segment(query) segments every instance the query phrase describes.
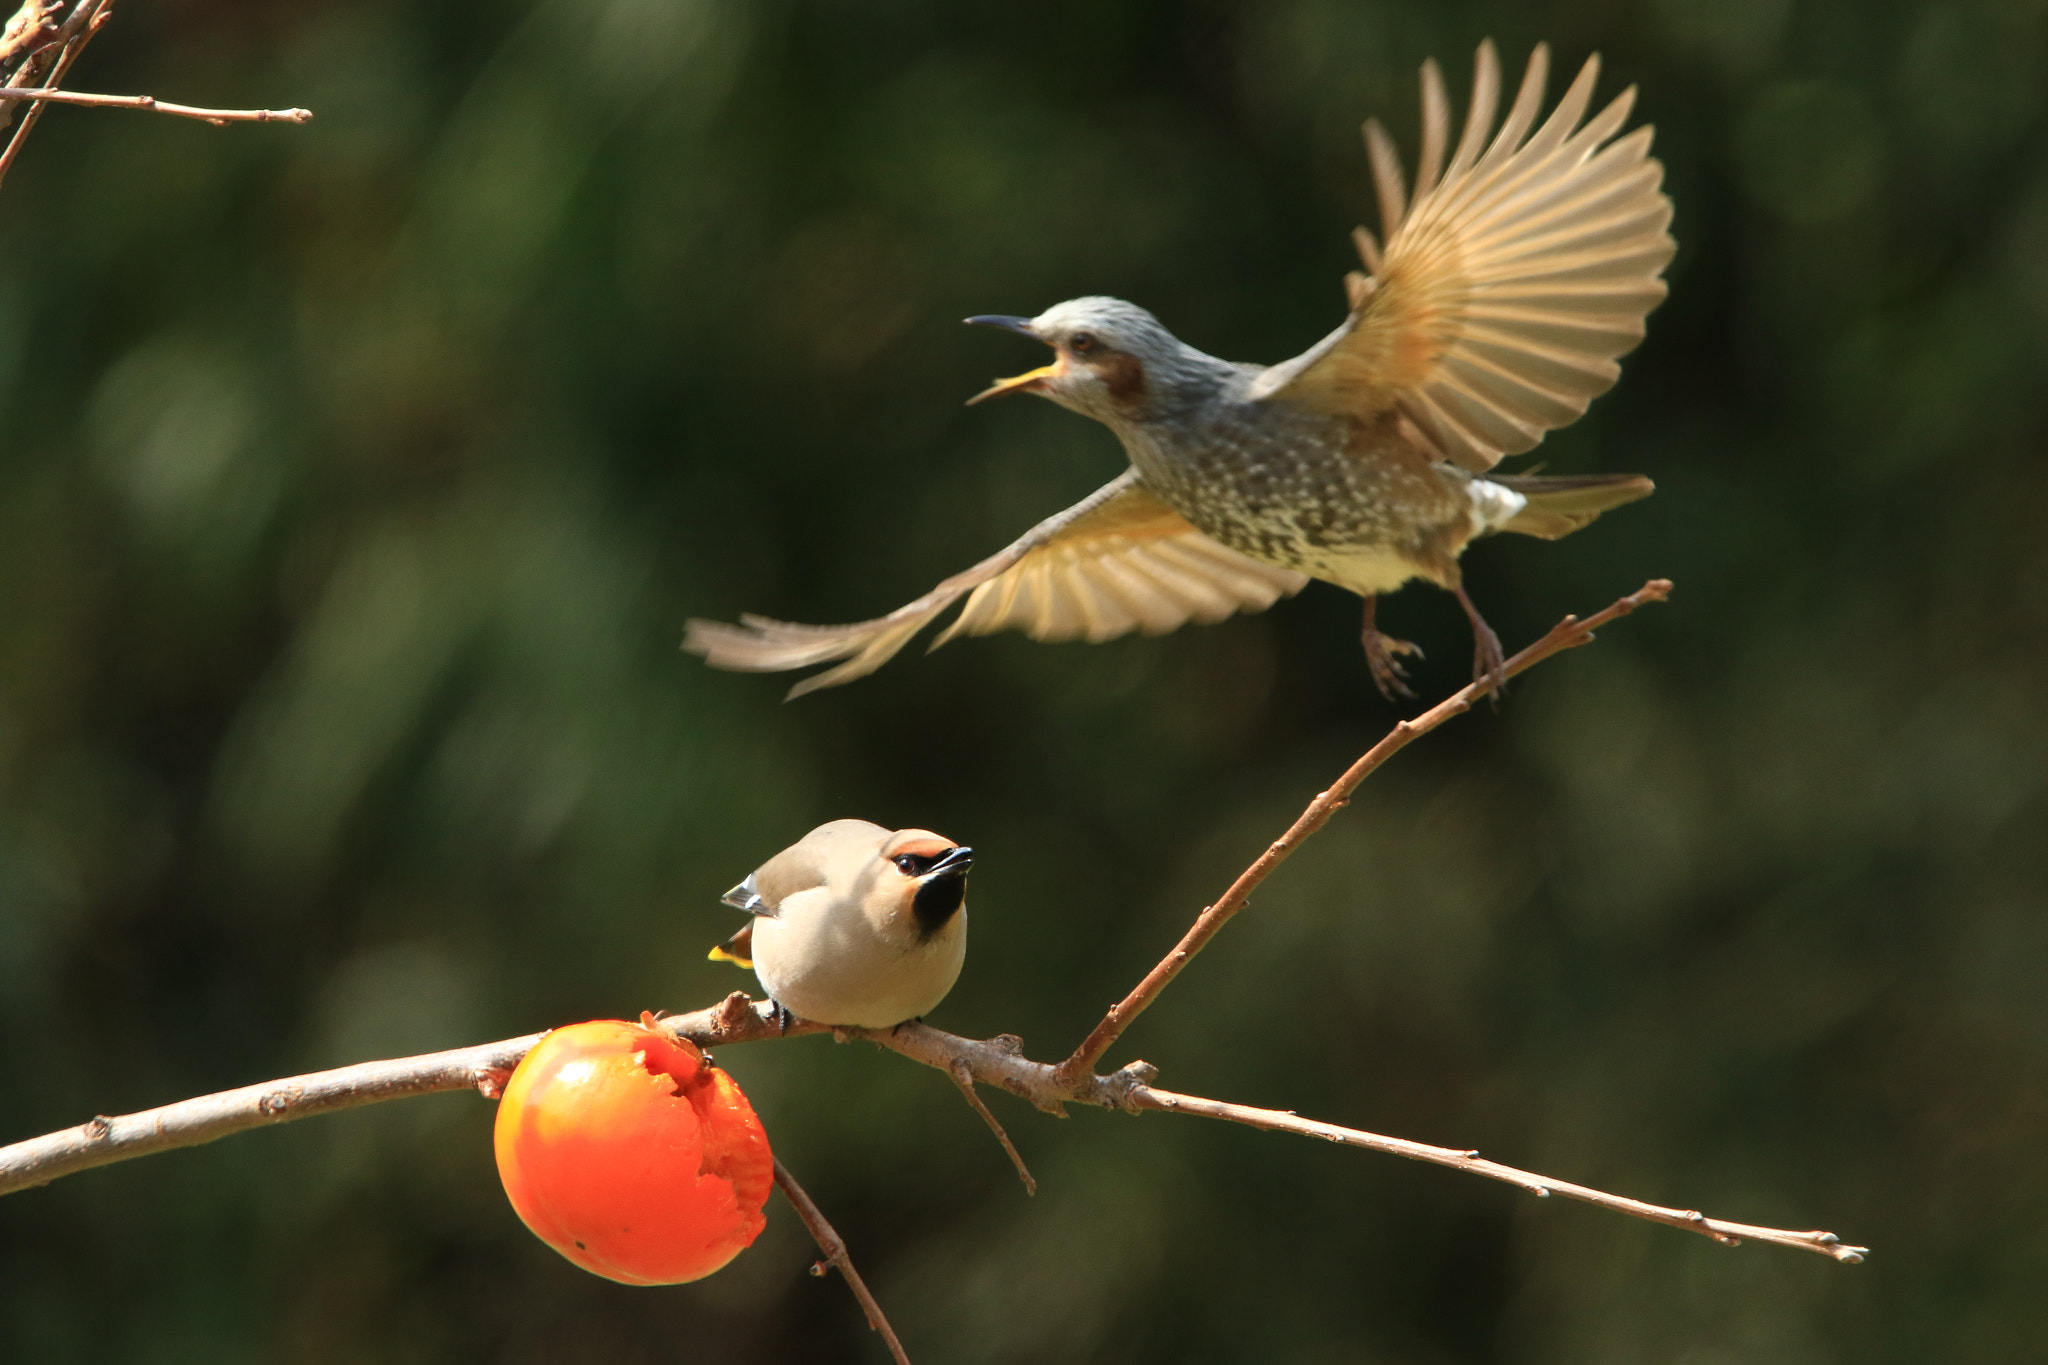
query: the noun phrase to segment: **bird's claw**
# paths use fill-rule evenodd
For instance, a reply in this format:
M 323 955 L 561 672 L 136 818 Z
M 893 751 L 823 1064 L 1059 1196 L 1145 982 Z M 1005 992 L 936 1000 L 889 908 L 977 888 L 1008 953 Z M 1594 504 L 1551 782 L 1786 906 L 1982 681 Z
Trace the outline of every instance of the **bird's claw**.
M 1483 622 L 1474 621 L 1475 640 L 1473 681 L 1477 684 L 1484 684 L 1490 687 L 1490 696 L 1496 706 L 1505 693 L 1507 685 L 1504 651 L 1497 634 Z
M 1407 674 L 1396 656 L 1412 654 L 1419 659 L 1425 657 L 1421 647 L 1409 641 L 1386 635 L 1370 627 L 1361 635 L 1370 674 L 1377 689 L 1385 699 L 1391 702 L 1415 699 L 1416 693 L 1406 684 Z

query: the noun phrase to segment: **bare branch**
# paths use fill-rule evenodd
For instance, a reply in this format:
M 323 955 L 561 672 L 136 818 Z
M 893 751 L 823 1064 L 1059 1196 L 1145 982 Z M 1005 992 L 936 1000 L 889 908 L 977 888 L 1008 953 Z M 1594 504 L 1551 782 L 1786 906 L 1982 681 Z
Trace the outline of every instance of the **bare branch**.
M 826 1259 L 812 1266 L 812 1275 L 822 1276 L 828 1264 L 837 1268 L 861 1305 L 871 1329 L 881 1334 L 897 1365 L 911 1365 L 908 1356 L 879 1305 L 856 1270 L 843 1240 L 780 1160 L 774 1160 L 774 1180 L 810 1232 Z
M 1469 687 L 1413 721 L 1404 721 L 1353 766 L 1200 917 L 1179 946 L 1091 1035 L 1081 1050 L 1058 1066 L 1030 1060 L 1014 1035 L 973 1041 L 914 1022 L 890 1029 L 861 1029 L 794 1020 L 736 990 L 717 1006 L 657 1020 L 658 1026 L 705 1048 L 829 1032 L 838 1040 L 859 1037 L 948 1074 L 997 1133 L 1030 1191 L 1036 1186 L 1002 1129 L 974 1092 L 975 1083 L 1001 1088 L 1056 1116 L 1074 1102 L 1137 1114 L 1148 1110 L 1199 1115 L 1352 1145 L 1428 1162 L 1701 1233 L 1729 1245 L 1746 1238 L 1818 1252 L 1844 1263 L 1861 1262 L 1868 1248 L 1844 1245 L 1833 1233 L 1769 1228 L 1710 1219 L 1698 1212 L 1653 1205 L 1480 1159 L 1476 1152 L 1439 1147 L 1332 1125 L 1285 1113 L 1151 1088 L 1157 1069 L 1139 1060 L 1105 1076 L 1092 1070 L 1096 1058 L 1302 839 L 1321 827 L 1365 777 L 1412 739 L 1467 709 L 1488 690 L 1484 684 Z M 123 1159 L 202 1143 L 248 1129 L 412 1095 L 474 1088 L 495 1099 L 512 1069 L 543 1034 L 470 1048 L 342 1068 L 193 1099 L 120 1118 L 100 1117 L 72 1129 L 0 1148 L 0 1195 Z M 1588 642 L 1596 628 L 1670 592 L 1668 581 L 1656 580 L 1583 622 L 1570 617 L 1505 666 L 1510 677 L 1557 652 Z M 901 1351 L 824 1219 L 778 1165 L 777 1178 L 902 1360 Z
M 0 66 L 6 65 L 24 52 L 33 51 L 56 37 L 59 29 L 48 18 L 61 7 L 62 0 L 25 0 L 20 9 L 0 32 Z
M 1025 1162 L 1000 1123 L 976 1093 L 973 1072 L 963 1061 L 955 1060 L 947 1070 L 966 1101 L 985 1122 L 1011 1160 L 1028 1196 L 1036 1196 L 1036 1183 Z
M 99 1116 L 79 1126 L 0 1148 L 0 1194 L 45 1183 L 65 1175 L 137 1157 L 207 1143 L 238 1132 L 393 1099 L 476 1087 L 495 1088 L 542 1034 L 393 1061 L 372 1062 L 239 1088 L 119 1117 Z
M 1172 951 L 1157 964 L 1123 1001 L 1112 1007 L 1058 1071 L 1064 1083 L 1089 1073 L 1132 1021 L 1149 1006 L 1182 969 L 1248 901 L 1252 891 L 1304 841 L 1322 827 L 1366 778 L 1411 741 L 1472 708 L 1473 703 L 1493 689 L 1492 678 L 1472 683 L 1414 719 L 1402 721 L 1307 806 L 1301 816 L 1236 879 L 1217 902 L 1206 908 Z M 1587 619 L 1568 616 L 1542 638 L 1506 661 L 1500 679 L 1511 678 L 1556 654 L 1591 642 L 1597 629 L 1648 603 L 1666 600 L 1673 586 L 1669 580 L 1656 579 Z
M 149 96 L 119 96 L 69 92 L 47 87 L 43 88 L 0 88 L 0 100 L 24 101 L 29 100 L 93 107 L 147 110 L 175 116 L 197 119 L 218 125 L 234 122 L 285 122 L 300 124 L 308 123 L 313 117 L 311 110 L 300 108 L 278 110 L 234 110 L 203 108 L 161 101 Z
M 1131 1092 L 1132 1107 L 1221 1119 L 1254 1127 L 1308 1136 L 1436 1164 L 1521 1187 L 1540 1197 L 1556 1194 L 1640 1218 L 1696 1232 L 1729 1247 L 1747 1238 L 1816 1252 L 1848 1264 L 1862 1263 L 1870 1248 L 1843 1244 L 1835 1234 L 1823 1231 L 1800 1232 L 1715 1220 L 1695 1210 L 1682 1210 L 1655 1205 L 1532 1173 L 1481 1158 L 1476 1151 L 1444 1148 L 1306 1119 L 1287 1112 L 1264 1109 L 1139 1086 Z
M 1155 1068 L 1137 1061 L 1108 1076 L 1091 1074 L 1070 1088 L 1061 1081 L 1056 1066 L 1027 1059 L 1013 1036 L 973 1041 L 914 1022 L 891 1030 L 838 1028 L 800 1019 L 783 1028 L 771 1006 L 735 992 L 717 1006 L 661 1019 L 658 1026 L 705 1048 L 823 1033 L 864 1039 L 961 1080 L 961 1075 L 1008 1091 L 1053 1114 L 1070 1102 L 1133 1113 L 1149 1110 L 1195 1114 L 1337 1141 L 1460 1169 L 1534 1190 L 1563 1194 L 1623 1213 L 1726 1238 L 1747 1238 L 1818 1251 L 1848 1263 L 1860 1260 L 1868 1248 L 1844 1246 L 1830 1233 L 1774 1229 L 1707 1219 L 1701 1214 L 1655 1206 L 1482 1160 L 1474 1152 L 1443 1148 L 1302 1119 L 1294 1115 L 1154 1089 Z M 76 1128 L 0 1148 L 0 1195 L 122 1160 L 212 1141 L 235 1132 L 404 1097 L 474 1088 L 494 1099 L 518 1060 L 544 1035 L 536 1034 L 470 1048 L 360 1065 L 251 1086 L 118 1118 L 100 1117 Z
M 112 0 L 76 0 L 72 11 L 49 44 L 29 55 L 7 79 L 6 88 L 23 88 L 42 71 L 49 73 L 41 80 L 44 88 L 56 88 L 77 56 L 110 17 Z M 4 180 L 48 103 L 42 101 L 30 102 L 28 109 L 0 157 L 0 183 Z M 0 101 L 0 127 L 11 119 L 14 106 L 11 102 Z M 45 61 L 53 46 L 56 54 Z

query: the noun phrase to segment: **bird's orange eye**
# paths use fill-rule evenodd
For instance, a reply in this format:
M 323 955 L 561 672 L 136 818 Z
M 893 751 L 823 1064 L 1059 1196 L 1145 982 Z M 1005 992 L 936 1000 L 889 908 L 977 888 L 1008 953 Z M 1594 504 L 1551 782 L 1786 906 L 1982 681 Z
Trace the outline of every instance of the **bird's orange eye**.
M 1090 332 L 1077 332 L 1069 338 L 1069 347 L 1075 354 L 1085 354 L 1093 350 L 1097 345 L 1097 340 Z

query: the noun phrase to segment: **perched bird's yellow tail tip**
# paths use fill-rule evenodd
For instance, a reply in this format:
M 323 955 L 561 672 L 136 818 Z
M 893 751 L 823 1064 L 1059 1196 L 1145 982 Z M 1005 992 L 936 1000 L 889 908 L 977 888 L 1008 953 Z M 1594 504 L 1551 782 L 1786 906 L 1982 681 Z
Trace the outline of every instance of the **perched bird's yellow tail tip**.
M 715 945 L 708 951 L 707 960 L 717 962 L 727 962 L 743 969 L 751 970 L 754 964 L 751 960 L 728 951 L 724 945 Z

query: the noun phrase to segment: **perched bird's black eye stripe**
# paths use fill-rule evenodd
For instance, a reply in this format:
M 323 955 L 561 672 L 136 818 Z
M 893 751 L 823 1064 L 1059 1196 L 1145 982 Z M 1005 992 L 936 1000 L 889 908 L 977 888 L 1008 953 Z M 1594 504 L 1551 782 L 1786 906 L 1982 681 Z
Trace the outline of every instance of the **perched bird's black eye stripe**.
M 918 877 L 924 875 L 938 861 L 938 857 L 909 854 L 896 855 L 893 861 L 898 870 L 908 877 Z

